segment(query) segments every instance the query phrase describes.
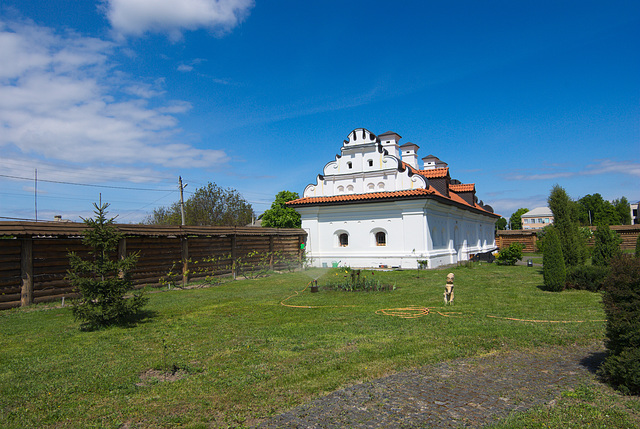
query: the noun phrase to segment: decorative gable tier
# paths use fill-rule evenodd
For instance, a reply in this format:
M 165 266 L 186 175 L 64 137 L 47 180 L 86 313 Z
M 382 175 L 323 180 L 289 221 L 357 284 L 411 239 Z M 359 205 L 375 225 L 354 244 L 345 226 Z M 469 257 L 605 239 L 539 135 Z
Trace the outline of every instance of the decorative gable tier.
M 303 192 L 303 197 L 323 197 L 350 194 L 361 194 L 373 192 L 384 192 L 411 189 L 428 189 L 428 180 L 406 165 L 396 156 L 390 155 L 380 142 L 379 138 L 369 131 L 360 127 L 349 134 L 348 139 L 344 140 L 340 155 L 336 155 L 335 160 L 326 164 L 323 170 L 323 174 L 317 176 L 316 183 L 308 185 Z M 391 134 L 399 138 L 396 133 Z
M 423 158 L 423 169 L 419 169 L 417 152 L 420 147 L 410 142 L 399 146 L 400 136 L 392 131 L 377 136 L 365 128 L 357 128 L 351 132 L 343 142 L 340 154 L 327 164 L 315 182 L 306 187 L 301 198 L 286 203 L 301 213 L 303 227 L 307 232 L 307 254 L 314 266 L 330 266 L 336 263 L 356 267 L 396 266 L 416 269 L 419 261 L 427 261 L 430 268 L 469 259 L 470 254 L 495 250 L 494 225 L 499 216 L 487 205 L 477 199 L 475 184 L 464 184 L 450 177 L 448 165 L 432 155 Z

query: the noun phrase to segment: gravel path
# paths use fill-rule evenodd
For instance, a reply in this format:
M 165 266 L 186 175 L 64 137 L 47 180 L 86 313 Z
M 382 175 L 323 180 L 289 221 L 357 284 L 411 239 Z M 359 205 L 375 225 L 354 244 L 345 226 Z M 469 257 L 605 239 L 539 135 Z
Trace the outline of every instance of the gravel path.
M 561 391 L 573 388 L 590 377 L 604 356 L 604 348 L 601 343 L 586 347 L 537 349 L 527 352 L 515 351 L 498 353 L 475 358 L 461 359 L 428 366 L 412 371 L 400 373 L 340 390 L 279 415 L 261 424 L 258 428 L 298 428 L 302 429 L 349 428 L 440 428 L 479 427 L 496 421 L 514 411 L 524 410 L 535 405 L 552 401 Z

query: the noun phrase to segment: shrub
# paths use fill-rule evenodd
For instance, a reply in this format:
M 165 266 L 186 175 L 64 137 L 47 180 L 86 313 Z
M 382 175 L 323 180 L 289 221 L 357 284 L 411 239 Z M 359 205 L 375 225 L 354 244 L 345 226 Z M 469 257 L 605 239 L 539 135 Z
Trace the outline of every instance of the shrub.
M 607 317 L 606 340 L 608 355 L 601 368 L 601 373 L 609 383 L 624 393 L 636 395 L 640 394 L 640 322 L 640 259 L 622 256 L 611 261 L 611 272 L 605 280 L 603 302 Z
M 636 258 L 640 258 L 640 234 L 639 234 L 636 241 L 635 254 L 635 256 Z
M 592 264 L 598 266 L 608 266 L 611 259 L 620 254 L 620 245 L 622 241 L 618 234 L 605 225 L 598 225 L 594 235 L 594 246 L 592 260 Z
M 566 287 L 570 289 L 586 290 L 594 292 L 602 289 L 604 281 L 610 271 L 608 267 L 596 266 L 578 266 L 574 267 L 570 267 L 566 273 Z
M 523 258 L 522 252 L 525 246 L 521 243 L 513 243 L 506 248 L 501 250 L 500 251 L 496 259 L 498 264 L 503 265 L 515 265 L 517 261 Z
M 543 272 L 544 284 L 547 289 L 553 291 L 559 291 L 563 290 L 565 286 L 566 274 L 565 264 L 559 237 L 555 228 L 550 228 L 546 233 L 543 257 Z
M 107 219 L 106 215 L 109 204 L 103 204 L 99 206 L 94 203 L 96 218 L 82 219 L 89 228 L 85 233 L 82 243 L 92 248 L 89 259 L 82 259 L 74 251 L 69 254 L 71 270 L 67 273 L 71 284 L 82 294 L 81 298 L 74 303 L 72 311 L 76 320 L 80 320 L 83 329 L 92 329 L 111 324 L 121 323 L 138 313 L 147 300 L 141 292 L 128 299 L 124 295 L 133 288 L 129 273 L 136 265 L 138 254 L 132 254 L 120 259 L 115 254 L 122 235 L 117 232 L 113 224 L 114 218 Z

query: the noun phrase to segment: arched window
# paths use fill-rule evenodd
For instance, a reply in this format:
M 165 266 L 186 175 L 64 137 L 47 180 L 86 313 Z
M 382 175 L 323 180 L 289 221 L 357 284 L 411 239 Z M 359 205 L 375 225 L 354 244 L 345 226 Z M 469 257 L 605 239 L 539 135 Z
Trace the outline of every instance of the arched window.
M 367 186 L 368 190 L 369 191 L 371 192 L 375 190 L 375 185 L 373 183 L 369 183 Z
M 386 233 L 381 231 L 375 234 L 376 241 L 376 245 L 379 246 L 386 246 Z
M 352 169 L 352 162 L 347 162 L 347 165 L 348 169 Z
M 346 233 L 341 233 L 339 236 L 339 243 L 340 247 L 347 247 L 348 245 L 348 234 Z
M 373 160 L 369 159 L 368 161 L 368 165 L 369 167 L 373 167 Z
M 354 186 L 352 185 L 348 185 L 347 187 L 347 191 L 350 192 L 354 192 Z
M 380 190 L 384 190 L 385 188 L 385 184 L 383 182 L 379 182 L 378 185 L 378 189 Z
M 338 186 L 337 190 L 339 194 L 340 193 L 344 193 L 344 186 Z

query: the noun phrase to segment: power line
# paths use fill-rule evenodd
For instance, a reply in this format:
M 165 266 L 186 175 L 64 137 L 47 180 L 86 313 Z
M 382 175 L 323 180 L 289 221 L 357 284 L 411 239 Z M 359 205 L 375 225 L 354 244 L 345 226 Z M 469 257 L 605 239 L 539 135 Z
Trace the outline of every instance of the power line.
M 39 182 L 43 182 L 61 184 L 80 186 L 102 188 L 118 189 L 143 191 L 162 192 L 174 191 L 175 190 L 163 189 L 137 188 L 135 187 L 127 187 L 108 185 L 99 185 L 79 183 L 60 181 L 49 180 L 43 179 L 38 179 Z M 33 181 L 33 178 L 28 178 L 17 176 L 8 175 L 0 174 L 0 177 L 10 178 L 14 179 L 23 180 Z

